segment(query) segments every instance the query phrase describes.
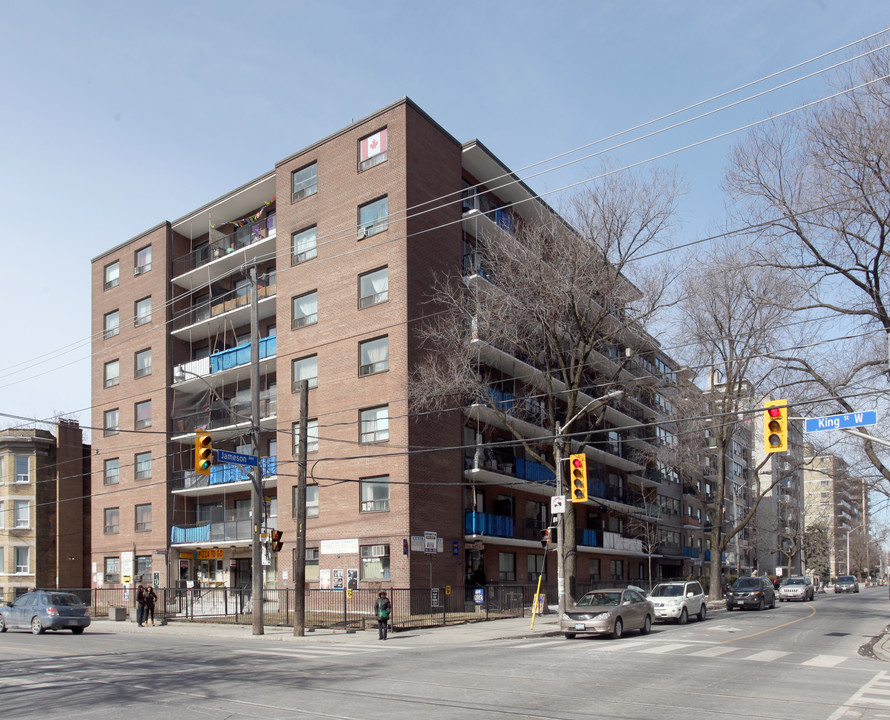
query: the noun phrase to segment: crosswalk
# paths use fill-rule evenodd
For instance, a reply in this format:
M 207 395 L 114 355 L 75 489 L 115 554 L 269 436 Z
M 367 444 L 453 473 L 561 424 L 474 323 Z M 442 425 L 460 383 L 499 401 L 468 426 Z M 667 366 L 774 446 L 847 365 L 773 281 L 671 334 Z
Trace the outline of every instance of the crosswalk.
M 890 677 L 887 673 L 882 671 L 862 686 L 827 719 L 830 720 L 852 720 L 862 718 L 867 709 L 871 718 L 890 718 Z

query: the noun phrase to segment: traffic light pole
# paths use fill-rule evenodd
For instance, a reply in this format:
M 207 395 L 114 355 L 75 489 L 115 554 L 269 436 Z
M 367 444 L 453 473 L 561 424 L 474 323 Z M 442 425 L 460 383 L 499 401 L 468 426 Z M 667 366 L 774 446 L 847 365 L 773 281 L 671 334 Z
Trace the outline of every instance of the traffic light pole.
M 253 635 L 264 635 L 264 567 L 262 563 L 262 551 L 260 534 L 263 524 L 263 498 L 261 472 L 259 463 L 253 468 L 252 489 L 252 631 Z M 251 296 L 251 310 L 250 314 L 251 328 L 250 340 L 251 344 L 251 420 L 250 424 L 251 454 L 257 458 L 259 453 L 260 411 L 260 391 L 258 317 L 258 290 L 256 264 L 250 270 Z

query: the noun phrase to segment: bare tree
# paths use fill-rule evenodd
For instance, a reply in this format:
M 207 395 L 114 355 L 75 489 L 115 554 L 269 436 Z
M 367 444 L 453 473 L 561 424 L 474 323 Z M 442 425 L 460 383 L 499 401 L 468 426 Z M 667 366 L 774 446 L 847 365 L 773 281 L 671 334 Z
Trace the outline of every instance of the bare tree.
M 890 272 L 890 117 L 890 82 L 887 50 L 878 50 L 836 80 L 830 91 L 840 94 L 797 115 L 787 115 L 752 132 L 733 152 L 725 186 L 738 202 L 738 218 L 746 224 L 758 225 L 755 246 L 760 264 L 792 273 L 799 280 L 796 293 L 775 292 L 770 296 L 803 316 L 827 318 L 833 334 L 855 336 L 842 343 L 835 343 L 803 353 L 798 350 L 777 354 L 790 369 L 799 371 L 800 381 L 814 397 L 827 399 L 821 407 L 832 412 L 851 412 L 856 408 L 848 398 L 868 391 L 885 392 L 890 334 L 890 307 L 886 290 Z M 863 441 L 862 450 L 885 480 L 890 480 L 890 470 L 876 452 L 873 442 Z
M 418 408 L 453 409 L 468 405 L 485 407 L 530 459 L 555 471 L 554 457 L 565 458 L 571 449 L 604 436 L 594 434 L 605 418 L 606 406 L 617 401 L 623 392 L 634 393 L 633 356 L 649 339 L 642 327 L 665 300 L 671 277 L 665 266 L 629 265 L 637 256 L 662 248 L 670 236 L 679 184 L 672 173 L 658 171 L 645 178 L 625 174 L 615 175 L 574 197 L 561 217 L 542 204 L 523 212 L 512 233 L 479 227 L 474 237 L 466 236 L 465 271 L 437 279 L 430 301 L 436 311 L 419 331 L 426 345 L 437 350 L 428 363 L 416 369 L 411 396 Z M 575 507 L 569 502 L 564 522 L 566 595 L 574 598 L 577 569 Z

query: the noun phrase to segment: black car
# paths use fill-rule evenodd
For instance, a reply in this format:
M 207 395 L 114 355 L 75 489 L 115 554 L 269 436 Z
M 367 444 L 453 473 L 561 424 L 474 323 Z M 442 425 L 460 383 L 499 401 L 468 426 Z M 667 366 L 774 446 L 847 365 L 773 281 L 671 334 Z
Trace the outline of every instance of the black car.
M 776 597 L 774 585 L 767 577 L 754 576 L 738 578 L 725 594 L 726 609 L 730 611 L 737 608 L 753 608 L 761 610 L 767 607 L 774 608 L 776 604 Z

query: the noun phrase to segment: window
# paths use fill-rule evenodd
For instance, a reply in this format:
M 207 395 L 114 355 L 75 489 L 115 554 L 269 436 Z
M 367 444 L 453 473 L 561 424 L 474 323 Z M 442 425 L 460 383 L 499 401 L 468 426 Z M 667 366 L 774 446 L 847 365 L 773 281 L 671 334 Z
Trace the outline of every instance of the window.
M 105 485 L 119 484 L 119 458 L 112 458 L 110 459 L 106 459 L 103 464 L 103 481 Z
M 300 296 L 293 298 L 292 305 L 292 329 L 294 329 L 312 324 L 317 323 L 317 291 L 313 291 Z
M 292 203 L 306 197 L 313 195 L 317 192 L 317 163 L 313 163 L 292 173 Z
M 120 582 L 120 561 L 118 557 L 106 557 L 104 560 L 104 582 Z
M 359 237 L 368 237 L 387 229 L 388 225 L 388 198 L 384 197 L 368 203 L 359 207 Z
M 307 453 L 318 451 L 318 419 L 311 419 L 307 421 Z M 293 453 L 295 457 L 299 457 L 299 447 L 298 449 L 300 426 L 299 421 L 292 424 L 293 439 L 294 437 Z
M 624 580 L 624 565 L 623 560 L 610 560 L 610 580 Z
M 589 569 L 590 581 L 593 582 L 598 582 L 601 577 L 601 563 L 600 559 L 596 558 L 590 559 Z
M 152 259 L 152 250 L 150 245 L 135 251 L 134 275 L 139 275 L 148 271 L 151 269 Z
M 544 555 L 529 554 L 527 557 L 527 562 L 528 578 L 529 582 L 537 582 L 538 578 L 544 574 L 545 560 Z
M 388 337 L 384 337 L 366 341 L 359 343 L 360 369 L 360 376 L 364 376 L 381 372 L 388 370 Z
M 15 547 L 14 552 L 14 561 L 15 565 L 14 572 L 17 574 L 30 574 L 30 568 L 29 547 Z
M 135 558 L 135 566 L 136 582 L 140 577 L 146 581 L 151 582 L 152 561 L 152 555 L 137 555 Z
M 360 546 L 361 570 L 361 579 L 370 581 L 390 579 L 390 546 L 387 544 Z
M 151 530 L 152 520 L 152 508 L 151 504 L 135 505 L 135 530 L 138 532 L 146 532 Z
M 152 371 L 151 348 L 136 352 L 134 358 L 135 377 L 138 378 L 150 375 Z
M 314 484 L 306 485 L 306 514 L 307 518 L 314 517 L 318 517 L 319 513 L 318 496 L 318 485 Z M 293 486 L 292 491 L 292 499 L 293 517 L 297 518 L 297 509 L 298 505 L 297 498 L 297 486 Z
M 151 322 L 152 312 L 151 297 L 148 297 L 135 301 L 135 317 L 134 326 L 140 326 Z
M 21 529 L 30 527 L 30 500 L 13 500 L 14 522 L 14 528 Z
M 359 141 L 359 160 L 358 171 L 362 172 L 371 168 L 387 160 L 387 129 L 384 128 L 364 138 Z
M 319 548 L 306 548 L 305 553 L 305 580 L 308 582 L 317 582 L 319 579 Z
M 5 506 L 5 501 L 0 501 L 0 529 L 5 529 L 6 525 Z M 0 572 L 2 572 L 2 564 L 0 564 Z
M 359 276 L 359 308 L 365 308 L 388 301 L 388 268 L 385 267 Z
M 119 533 L 119 508 L 115 507 L 116 508 L 106 508 L 104 511 L 104 534 L 115 534 Z
M 360 512 L 371 512 L 388 511 L 390 507 L 389 476 L 379 476 L 361 479 L 360 484 L 361 501 Z
M 30 456 L 26 455 L 15 455 L 15 483 L 20 483 L 27 484 L 30 480 Z
M 138 480 L 148 479 L 152 477 L 152 456 L 150 451 L 143 452 L 135 454 L 135 478 Z
M 106 362 L 104 366 L 104 387 L 106 388 L 114 386 L 119 384 L 119 369 L 120 365 L 119 360 L 111 360 L 113 361 Z
M 104 290 L 108 290 L 119 285 L 120 269 L 119 261 L 116 261 L 105 266 L 104 271 Z
M 118 434 L 119 430 L 119 409 L 113 409 L 104 412 L 103 428 L 104 432 L 104 436 L 109 436 Z
M 317 379 L 318 368 L 317 355 L 314 355 L 294 360 L 292 364 L 293 378 L 292 388 L 293 392 L 300 392 L 300 382 L 306 379 L 309 388 L 315 388 L 318 384 L 318 377 Z
M 141 429 L 152 426 L 151 400 L 147 400 L 135 404 L 135 429 Z
M 389 437 L 389 428 L 388 405 L 383 405 L 375 408 L 371 408 L 360 411 L 360 442 L 365 443 L 388 441 Z
M 314 226 L 292 235 L 292 266 L 314 258 L 317 256 L 317 228 Z
M 509 552 L 499 552 L 499 577 L 501 582 L 515 582 L 516 578 L 516 558 L 515 553 Z
M 114 310 L 104 315 L 103 322 L 103 338 L 107 339 L 117 335 L 119 332 L 119 310 Z

